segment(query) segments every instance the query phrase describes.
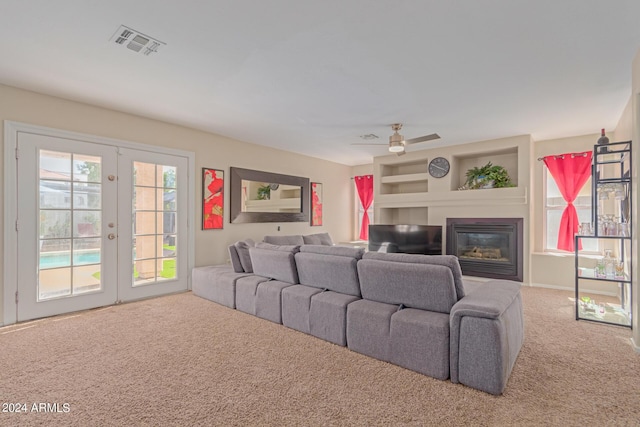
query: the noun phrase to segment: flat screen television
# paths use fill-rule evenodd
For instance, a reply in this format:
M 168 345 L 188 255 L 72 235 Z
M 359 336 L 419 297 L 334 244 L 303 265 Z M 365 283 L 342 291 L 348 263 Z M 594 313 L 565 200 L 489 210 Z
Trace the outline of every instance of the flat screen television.
M 373 225 L 369 225 L 369 242 L 368 247 L 369 251 L 382 252 L 387 252 L 434 255 L 442 255 L 442 226 L 426 225 L 398 225 L 377 224 Z

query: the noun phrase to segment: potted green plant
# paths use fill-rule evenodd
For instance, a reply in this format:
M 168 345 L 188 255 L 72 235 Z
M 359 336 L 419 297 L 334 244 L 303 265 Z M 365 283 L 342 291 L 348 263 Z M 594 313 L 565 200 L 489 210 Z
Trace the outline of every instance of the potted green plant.
M 496 188 L 513 187 L 514 185 L 506 169 L 502 166 L 494 165 L 489 161 L 487 164 L 481 167 L 476 167 L 469 169 L 466 173 L 466 178 L 465 187 L 471 189 Z
M 271 188 L 269 184 L 266 184 L 257 188 L 257 196 L 258 200 L 269 200 L 270 196 Z

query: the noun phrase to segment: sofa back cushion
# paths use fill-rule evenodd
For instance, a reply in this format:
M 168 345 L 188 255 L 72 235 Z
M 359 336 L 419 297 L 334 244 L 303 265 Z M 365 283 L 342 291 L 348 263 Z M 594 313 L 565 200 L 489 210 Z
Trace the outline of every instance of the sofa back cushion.
M 293 284 L 299 284 L 294 255 L 299 251 L 299 246 L 292 245 L 284 246 L 265 243 L 257 243 L 256 246 L 249 249 L 253 269 L 253 273 L 268 278 Z
M 333 242 L 329 234 L 330 233 L 315 233 L 317 234 L 304 235 L 303 238 L 304 244 L 311 245 L 323 245 L 332 246 Z
M 247 239 L 244 241 L 239 241 L 234 244 L 235 249 L 242 268 L 241 272 L 245 272 L 249 273 L 253 272 L 253 269 L 250 255 L 249 250 L 251 247 L 255 246 L 255 242 L 251 239 Z M 233 258 L 232 261 L 233 264 Z M 235 271 L 235 265 L 234 268 Z
M 243 273 L 244 271 L 235 245 L 229 245 L 228 247 L 228 251 L 232 267 L 235 273 Z
M 300 252 L 296 254 L 295 258 L 300 284 L 318 288 L 326 289 L 341 293 L 361 297 L 357 266 L 358 261 L 362 258 L 364 250 L 355 248 L 319 245 L 305 245 L 300 247 Z
M 450 313 L 452 307 L 458 301 L 453 271 L 449 266 L 438 263 L 416 262 L 404 262 L 388 255 L 407 255 L 405 254 L 376 254 L 384 256 L 370 256 L 368 252 L 358 264 L 359 279 L 363 298 L 384 303 L 397 305 L 443 313 Z
M 264 236 L 263 242 L 275 245 L 294 245 L 299 246 L 305 243 L 302 235 L 273 235 L 269 236 Z
M 465 295 L 465 288 L 462 277 L 462 273 L 458 258 L 452 255 L 423 255 L 396 253 L 387 253 L 369 252 L 364 255 L 364 259 L 376 259 L 390 261 L 409 263 L 440 265 L 447 267 L 452 271 L 457 300 L 462 299 Z

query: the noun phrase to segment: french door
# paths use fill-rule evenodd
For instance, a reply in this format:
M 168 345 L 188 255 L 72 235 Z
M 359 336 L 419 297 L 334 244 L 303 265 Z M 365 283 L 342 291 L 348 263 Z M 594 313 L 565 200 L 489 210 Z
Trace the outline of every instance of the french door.
M 17 292 L 16 296 L 18 321 L 113 304 L 119 302 L 186 290 L 187 286 L 187 159 L 183 157 L 35 133 L 19 132 L 17 138 Z

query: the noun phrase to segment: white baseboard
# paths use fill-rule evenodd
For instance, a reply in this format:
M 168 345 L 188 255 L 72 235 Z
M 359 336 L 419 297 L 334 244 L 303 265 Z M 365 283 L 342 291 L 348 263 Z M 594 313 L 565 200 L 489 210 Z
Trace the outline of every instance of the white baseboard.
M 557 290 L 570 291 L 575 292 L 575 287 L 573 286 L 566 286 L 552 285 L 540 283 L 530 283 L 525 286 L 544 288 Z
M 635 352 L 640 353 L 640 346 L 639 344 L 635 342 L 634 338 L 633 337 L 631 338 L 630 339 L 632 347 L 633 348 Z

